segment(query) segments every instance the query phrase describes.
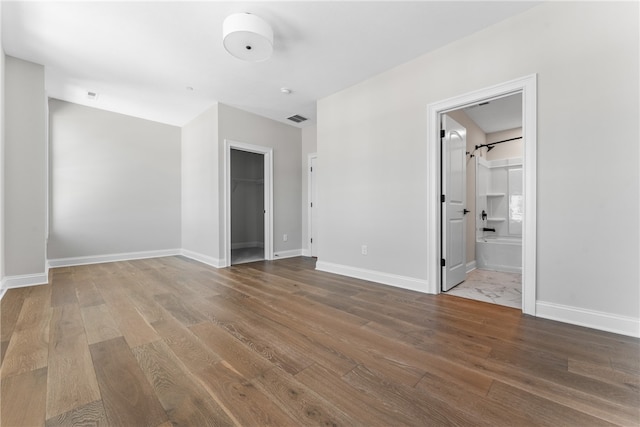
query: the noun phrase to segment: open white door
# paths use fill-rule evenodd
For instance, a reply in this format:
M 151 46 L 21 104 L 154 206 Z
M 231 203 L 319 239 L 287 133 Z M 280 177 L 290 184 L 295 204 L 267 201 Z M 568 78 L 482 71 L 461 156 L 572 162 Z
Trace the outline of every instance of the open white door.
M 309 196 L 310 201 L 309 202 L 310 216 L 309 225 L 310 247 L 310 253 L 312 257 L 317 257 L 317 246 L 318 248 L 317 239 L 317 212 L 316 189 L 317 182 L 316 179 L 317 157 L 310 157 L 309 186 L 310 187 Z
M 442 290 L 447 291 L 463 281 L 466 275 L 466 225 L 465 216 L 467 212 L 465 208 L 466 198 L 466 129 L 447 115 L 442 115 L 442 126 L 443 134 L 441 139 L 442 149 L 442 189 L 443 193 L 442 214 L 442 252 L 444 256 L 442 264 Z

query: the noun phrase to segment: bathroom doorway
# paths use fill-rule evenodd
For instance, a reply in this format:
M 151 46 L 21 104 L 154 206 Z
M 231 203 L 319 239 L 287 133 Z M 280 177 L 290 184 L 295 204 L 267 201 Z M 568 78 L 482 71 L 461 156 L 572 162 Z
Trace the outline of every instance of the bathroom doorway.
M 481 102 L 443 114 L 443 125 L 452 119 L 461 126 L 466 137 L 466 152 L 456 168 L 448 167 L 447 161 L 450 141 L 445 136 L 441 152 L 443 157 L 442 178 L 444 194 L 451 191 L 449 183 L 462 180 L 466 191 L 461 202 L 460 229 L 464 231 L 463 248 L 464 262 L 458 262 L 465 271 L 451 277 L 448 267 L 444 267 L 442 290 L 451 295 L 522 309 L 522 241 L 524 210 L 522 93 L 518 92 L 510 95 Z M 442 253 L 453 260 L 457 259 L 449 246 L 455 247 L 455 227 L 448 224 L 448 218 L 456 216 L 447 211 L 449 204 L 445 202 L 443 206 L 443 246 Z M 467 173 L 459 176 L 461 170 Z M 455 212 L 460 209 L 450 209 Z
M 427 176 L 427 254 L 426 262 L 427 276 L 426 290 L 430 293 L 437 294 L 441 292 L 442 262 L 441 197 L 442 193 L 441 160 L 441 131 L 440 124 L 442 115 L 456 110 L 518 93 L 522 93 L 522 128 L 524 143 L 523 165 L 524 187 L 524 217 L 522 225 L 522 313 L 529 315 L 536 316 L 536 297 L 537 233 L 536 229 L 537 193 L 536 189 L 537 173 L 537 74 L 532 74 L 427 104 L 427 155 L 426 166 L 428 171 Z

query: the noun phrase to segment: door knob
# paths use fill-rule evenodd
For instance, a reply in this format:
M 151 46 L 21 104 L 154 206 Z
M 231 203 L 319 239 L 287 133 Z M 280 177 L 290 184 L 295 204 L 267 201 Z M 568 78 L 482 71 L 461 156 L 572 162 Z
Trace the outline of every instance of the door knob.
M 469 209 L 468 211 L 465 207 L 462 212 L 463 212 L 463 215 L 465 215 L 471 211 Z

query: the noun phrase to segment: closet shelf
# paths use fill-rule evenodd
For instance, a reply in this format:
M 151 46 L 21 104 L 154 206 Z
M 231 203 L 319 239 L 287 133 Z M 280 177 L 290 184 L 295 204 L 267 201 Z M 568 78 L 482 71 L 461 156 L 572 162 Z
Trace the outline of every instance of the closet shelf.
M 498 217 L 489 217 L 488 216 L 487 221 L 496 222 L 502 222 L 506 221 L 506 218 Z
M 244 184 L 263 185 L 264 185 L 264 179 L 249 179 L 237 178 L 233 178 L 231 179 L 232 183 L 232 192 L 235 192 L 238 185 L 242 183 Z
M 503 193 L 487 193 L 486 196 L 489 197 L 503 197 L 507 194 Z
M 232 178 L 232 181 L 235 182 L 250 183 L 261 184 L 265 183 L 263 179 L 250 179 L 236 178 Z

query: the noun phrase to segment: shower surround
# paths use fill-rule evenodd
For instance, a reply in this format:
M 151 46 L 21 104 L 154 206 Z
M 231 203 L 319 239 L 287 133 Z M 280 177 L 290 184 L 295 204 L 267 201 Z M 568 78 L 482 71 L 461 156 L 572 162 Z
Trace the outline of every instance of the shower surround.
M 488 161 L 481 157 L 477 157 L 477 195 L 476 208 L 479 213 L 476 222 L 476 258 L 477 268 L 491 270 L 514 273 L 522 273 L 522 225 L 524 208 L 522 162 L 522 158 L 513 158 Z

